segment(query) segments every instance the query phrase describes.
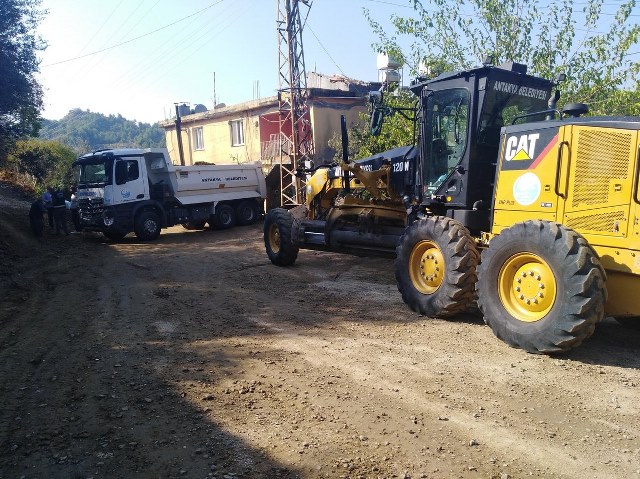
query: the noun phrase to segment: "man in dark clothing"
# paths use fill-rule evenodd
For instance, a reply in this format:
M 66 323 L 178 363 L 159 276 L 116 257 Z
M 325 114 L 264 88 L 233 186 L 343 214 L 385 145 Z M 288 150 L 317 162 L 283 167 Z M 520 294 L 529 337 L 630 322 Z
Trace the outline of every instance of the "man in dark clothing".
M 42 199 L 39 198 L 32 203 L 29 213 L 30 225 L 33 232 L 36 237 L 43 237 L 44 223 L 43 214 L 45 210 Z
M 52 229 L 54 228 L 53 207 L 53 197 L 54 191 L 52 187 L 48 186 L 45 190 L 42 196 L 43 205 L 47 212 L 48 220 L 50 228 Z
M 69 231 L 67 226 L 66 215 L 66 206 L 63 192 L 61 190 L 57 190 L 53 196 L 53 212 L 55 227 L 55 234 L 60 234 L 61 229 L 66 233 L 64 234 L 69 235 Z

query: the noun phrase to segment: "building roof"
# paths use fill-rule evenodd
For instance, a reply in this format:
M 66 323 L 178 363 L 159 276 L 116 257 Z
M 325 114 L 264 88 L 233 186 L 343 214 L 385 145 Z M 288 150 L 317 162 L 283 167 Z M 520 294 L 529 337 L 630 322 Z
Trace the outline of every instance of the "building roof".
M 276 96 L 269 97 L 240 103 L 233 105 L 220 107 L 203 112 L 186 115 L 181 117 L 182 122 L 194 122 L 237 115 L 239 113 L 273 108 L 278 106 L 278 100 Z M 175 119 L 160 121 L 160 126 L 166 129 L 175 128 Z
M 360 81 L 337 75 L 327 76 L 312 71 L 309 75 L 307 89 L 310 101 L 322 99 L 337 99 L 341 98 L 354 100 L 366 98 L 370 90 L 379 88 L 380 84 Z M 272 96 L 264 98 L 240 103 L 228 106 L 224 106 L 198 113 L 194 113 L 180 116 L 182 123 L 192 123 L 222 118 L 259 110 L 271 110 L 276 111 L 278 106 L 278 96 Z M 175 118 L 160 122 L 160 126 L 168 130 L 175 128 Z M 325 103 L 320 102 L 318 106 L 329 106 Z

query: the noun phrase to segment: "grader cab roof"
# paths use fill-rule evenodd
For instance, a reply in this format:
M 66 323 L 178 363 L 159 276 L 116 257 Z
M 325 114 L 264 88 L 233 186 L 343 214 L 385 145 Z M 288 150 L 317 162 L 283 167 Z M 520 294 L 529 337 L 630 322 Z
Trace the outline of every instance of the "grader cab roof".
M 492 73 L 503 74 L 520 78 L 526 77 L 526 83 L 535 83 L 539 88 L 542 83 L 550 90 L 552 81 L 533 76 L 527 74 L 527 65 L 511 62 L 506 62 L 499 66 L 487 65 L 483 65 L 472 69 L 448 72 L 443 73 L 433 78 L 419 77 L 413 82 L 410 88 L 415 95 L 419 96 L 422 90 L 428 85 L 458 79 L 468 80 L 471 76 L 487 76 Z

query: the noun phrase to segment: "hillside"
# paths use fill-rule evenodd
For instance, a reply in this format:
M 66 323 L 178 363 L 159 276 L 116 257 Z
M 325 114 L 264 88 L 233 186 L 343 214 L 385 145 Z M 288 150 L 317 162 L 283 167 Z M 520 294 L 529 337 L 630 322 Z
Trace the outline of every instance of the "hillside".
M 107 115 L 79 109 L 70 110 L 66 116 L 59 120 L 43 120 L 40 136 L 43 139 L 59 141 L 79 152 L 91 151 L 104 148 L 117 147 L 165 147 L 164 130 L 157 124 L 142 123 L 126 119 L 120 115 Z

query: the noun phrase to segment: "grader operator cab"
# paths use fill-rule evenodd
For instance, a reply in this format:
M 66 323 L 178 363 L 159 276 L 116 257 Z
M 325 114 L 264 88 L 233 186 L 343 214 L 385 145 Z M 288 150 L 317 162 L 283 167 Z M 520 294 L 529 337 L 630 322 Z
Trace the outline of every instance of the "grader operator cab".
M 467 309 L 476 300 L 486 322 L 501 340 L 531 352 L 551 353 L 565 351 L 580 344 L 594 332 L 595 324 L 607 314 L 632 327 L 640 327 L 640 297 L 629 293 L 640 284 L 640 200 L 638 192 L 638 157 L 640 118 L 581 118 L 585 105 L 567 105 L 562 116 L 555 108 L 559 95 L 553 82 L 525 74 L 527 66 L 511 63 L 498 67 L 487 65 L 470 70 L 444 74 L 430 80 L 418 80 L 410 87 L 418 99 L 414 112 L 418 142 L 363 159 L 319 168 L 308 180 L 305 204 L 289 210 L 277 208 L 266 214 L 264 230 L 266 251 L 272 263 L 283 267 L 294 263 L 300 248 L 353 253 L 395 253 L 395 275 L 402 298 L 413 311 L 432 317 L 451 317 Z M 379 130 L 390 108 L 385 106 L 380 95 L 372 95 L 372 131 Z

